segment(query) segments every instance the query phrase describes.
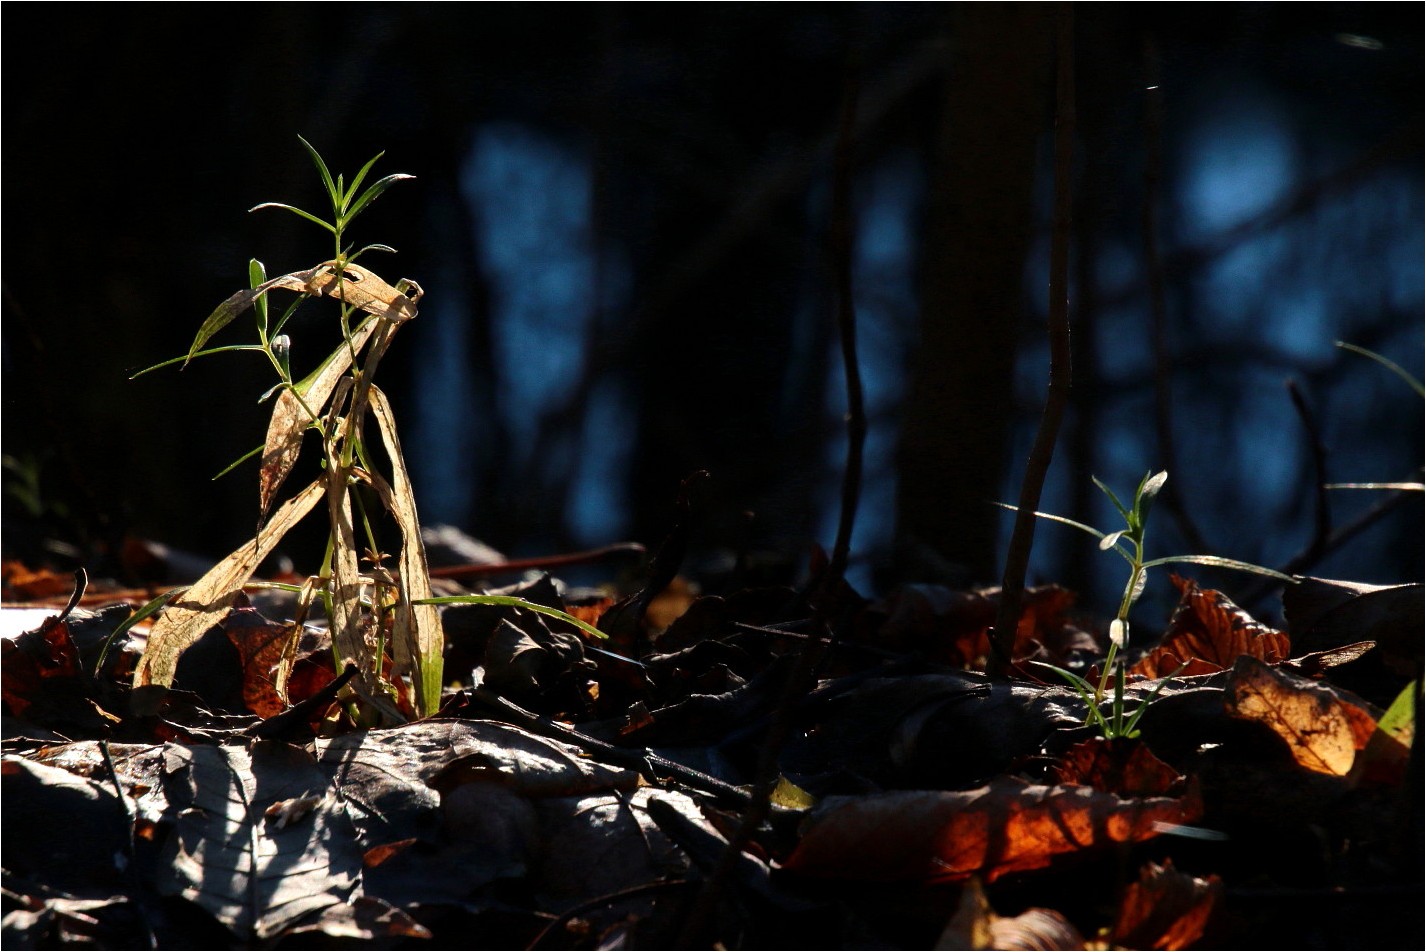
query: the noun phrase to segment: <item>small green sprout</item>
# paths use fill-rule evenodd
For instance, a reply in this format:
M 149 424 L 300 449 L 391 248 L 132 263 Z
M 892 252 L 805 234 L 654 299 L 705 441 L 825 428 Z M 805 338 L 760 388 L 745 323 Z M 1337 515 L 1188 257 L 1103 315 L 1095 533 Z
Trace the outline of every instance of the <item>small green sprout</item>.
M 410 683 L 407 700 L 421 716 L 435 714 L 441 701 L 444 639 L 437 606 L 450 602 L 509 604 L 555 616 L 598 638 L 604 634 L 567 614 L 503 595 L 434 598 L 412 490 L 388 399 L 373 382 L 375 370 L 397 330 L 416 316 L 421 287 L 405 278 L 391 285 L 356 261 L 368 251 L 393 252 L 387 245 L 369 244 L 354 251 L 346 241 L 350 223 L 391 185 L 413 176 L 390 174 L 362 189 L 380 154 L 368 161 L 350 182 L 333 175 L 316 149 L 301 139 L 315 165 L 331 204 L 329 220 L 287 203 L 262 203 L 253 209 L 280 208 L 322 227 L 333 236 L 333 258 L 311 268 L 270 278 L 261 261 L 248 262 L 248 287 L 225 300 L 203 322 L 186 355 L 151 367 L 141 373 L 219 352 L 248 351 L 264 354 L 279 382 L 262 397 L 274 401 L 265 443 L 243 458 L 260 455 L 258 531 L 254 539 L 226 557 L 190 588 L 149 603 L 129 623 L 162 609 L 134 675 L 136 709 L 153 703 L 137 689 L 165 689 L 172 683 L 179 655 L 224 616 L 259 564 L 292 527 L 325 501 L 330 530 L 321 570 L 298 589 L 300 615 L 318 598 L 328 617 L 337 671 L 353 661 L 359 673 L 350 683 L 366 710 L 351 709 L 361 720 L 395 724 L 405 720 L 398 682 Z M 338 305 L 343 342 L 305 377 L 298 378 L 292 368 L 293 347 L 286 326 L 302 303 L 322 299 Z M 278 505 L 278 491 L 294 467 L 308 431 L 317 433 L 324 471 L 315 481 Z M 373 496 L 395 521 L 402 541 L 394 566 L 387 567 L 367 510 Z M 248 309 L 255 315 L 257 343 L 208 348 L 208 341 Z M 376 468 L 363 431 L 367 416 L 374 417 L 387 460 L 389 477 Z M 278 315 L 268 299 L 275 290 L 294 292 L 298 297 Z M 287 666 L 278 668 L 276 691 L 285 697 Z M 288 653 L 294 651 L 301 625 L 293 624 Z M 361 552 L 367 552 L 371 567 L 362 571 Z M 383 664 L 389 646 L 393 667 Z
M 1099 550 L 1116 552 L 1128 563 L 1130 571 L 1115 618 L 1109 626 L 1110 644 L 1097 684 L 1071 671 L 1052 665 L 1042 665 L 1055 671 L 1077 690 L 1089 708 L 1087 723 L 1094 724 L 1105 738 L 1132 738 L 1138 735 L 1137 724 L 1167 679 L 1161 679 L 1152 692 L 1132 713 L 1125 710 L 1126 671 L 1123 659 L 1130 637 L 1129 611 L 1145 590 L 1149 569 L 1170 564 L 1189 563 L 1265 575 L 1289 583 L 1294 581 L 1290 576 L 1246 562 L 1210 555 L 1177 555 L 1148 560 L 1144 558 L 1146 523 L 1153 503 L 1169 475 L 1162 471 L 1156 474 L 1146 474 L 1136 488 L 1131 504 L 1126 506 L 1105 483 L 1092 477 L 1096 486 L 1106 495 L 1124 521 L 1126 527 L 1108 533 L 1060 515 L 1036 512 L 1035 516 L 1074 527 L 1099 539 Z M 1108 681 L 1111 675 L 1114 679 L 1112 704 L 1108 716 L 1100 709 L 1108 693 Z M 1000 504 L 1004 508 L 1015 511 L 1017 507 Z

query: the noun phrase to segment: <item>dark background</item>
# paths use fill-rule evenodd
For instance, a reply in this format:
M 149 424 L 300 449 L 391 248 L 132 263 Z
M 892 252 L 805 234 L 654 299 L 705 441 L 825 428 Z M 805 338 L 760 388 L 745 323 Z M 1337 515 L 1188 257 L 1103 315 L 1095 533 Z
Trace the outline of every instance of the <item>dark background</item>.
M 274 200 L 325 211 L 300 133 L 349 176 L 382 149 L 378 173 L 412 172 L 356 222 L 353 239 L 395 245 L 400 256 L 365 260 L 385 277 L 420 280 L 427 298 L 383 365 L 426 522 L 452 522 L 513 555 L 664 536 L 681 478 L 707 468 L 692 567 L 712 570 L 743 550 L 772 578 L 803 573 L 812 544 L 831 545 L 843 453 L 843 398 L 827 249 L 831 171 L 839 104 L 856 90 L 854 279 L 871 436 L 851 577 L 869 595 L 902 581 L 997 582 L 1010 518 L 988 502 L 1014 499 L 1044 391 L 1054 7 L 1031 4 L 30 5 L 4 36 L 11 62 L 3 92 L 5 553 L 122 572 L 113 556 L 125 535 L 145 536 L 214 560 L 250 537 L 257 513 L 253 463 L 213 484 L 209 477 L 262 440 L 271 375 L 259 356 L 228 353 L 128 382 L 129 373 L 185 351 L 204 315 L 245 282 L 249 256 L 281 274 L 331 257 L 325 233 L 283 212 L 245 210 Z M 1105 527 L 1112 516 L 1090 474 L 1127 493 L 1148 469 L 1170 468 L 1174 496 L 1150 526 L 1150 555 L 1193 549 L 1280 566 L 1311 542 L 1317 515 L 1312 442 L 1284 386 L 1296 381 L 1320 430 L 1330 481 L 1420 479 L 1422 400 L 1380 366 L 1331 346 L 1339 338 L 1385 353 L 1419 377 L 1422 363 L 1422 15 L 1414 4 L 1083 4 L 1075 10 L 1077 118 L 1073 276 L 1075 388 L 1043 507 Z M 1422 514 L 1418 493 L 1312 570 L 1377 583 L 1420 579 Z M 1041 525 L 1031 574 L 1087 591 L 1106 613 L 1122 567 L 1074 531 Z M 315 308 L 292 329 L 299 366 L 329 350 L 334 331 Z M 1387 497 L 1381 491 L 1337 490 L 1328 497 L 1338 526 Z M 246 317 L 216 342 L 251 340 Z M 293 539 L 294 555 L 310 559 L 316 536 Z

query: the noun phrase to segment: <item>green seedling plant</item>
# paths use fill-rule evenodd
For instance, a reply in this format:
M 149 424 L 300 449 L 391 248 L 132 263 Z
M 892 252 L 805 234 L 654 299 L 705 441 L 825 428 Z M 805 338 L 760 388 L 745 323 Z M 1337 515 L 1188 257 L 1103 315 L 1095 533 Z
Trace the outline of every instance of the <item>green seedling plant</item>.
M 330 528 L 321 571 L 302 586 L 285 586 L 299 593 L 299 619 L 293 623 L 275 684 L 283 699 L 303 617 L 314 598 L 321 602 L 329 622 L 337 671 L 351 661 L 359 669 L 351 687 L 366 706 L 365 722 L 404 722 L 401 686 L 409 683 L 408 708 L 425 717 L 437 712 L 441 699 L 443 639 L 437 605 L 452 601 L 507 604 L 509 597 L 475 595 L 433 599 L 412 486 L 402 455 L 390 402 L 372 378 L 395 333 L 416 316 L 421 286 L 405 278 L 392 285 L 357 261 L 369 252 L 395 250 L 375 243 L 353 250 L 346 235 L 353 220 L 392 185 L 413 176 L 391 173 L 362 188 L 381 154 L 368 161 L 350 182 L 331 173 L 318 151 L 299 137 L 314 163 L 331 206 L 329 219 L 284 203 L 264 203 L 252 209 L 283 209 L 325 229 L 332 237 L 333 257 L 311 268 L 269 278 L 261 261 L 249 261 L 248 287 L 225 300 L 205 319 L 186 355 L 151 367 L 141 373 L 220 352 L 245 351 L 263 354 L 279 380 L 261 399 L 274 401 L 265 442 L 228 468 L 260 453 L 259 520 L 255 538 L 225 558 L 190 588 L 144 607 L 145 614 L 164 608 L 153 627 L 133 678 L 136 711 L 152 707 L 172 683 L 180 654 L 223 618 L 256 569 L 292 527 L 324 501 Z M 342 341 L 313 371 L 298 379 L 292 370 L 292 342 L 285 330 L 299 307 L 312 300 L 337 305 Z M 316 480 L 277 506 L 278 492 L 296 463 L 306 433 L 317 433 L 323 470 Z M 395 566 L 386 567 L 364 501 L 372 495 L 392 516 L 402 539 Z M 208 347 L 210 339 L 248 309 L 255 314 L 257 343 Z M 389 467 L 389 478 L 378 469 L 363 432 L 368 415 L 375 420 Z M 594 636 L 605 637 L 597 629 L 562 612 L 514 599 L 519 606 L 555 616 Z M 279 315 L 270 299 L 280 290 L 297 296 Z M 362 551 L 371 568 L 361 570 Z
M 1126 672 L 1123 656 L 1129 643 L 1129 612 L 1146 588 L 1149 569 L 1169 564 L 1190 563 L 1265 575 L 1289 583 L 1294 581 L 1291 577 L 1258 565 L 1213 555 L 1182 555 L 1145 559 L 1145 535 L 1148 516 L 1156 497 L 1167 481 L 1168 473 L 1162 472 L 1145 475 L 1140 481 L 1129 505 L 1125 505 L 1105 483 L 1093 477 L 1094 483 L 1108 498 L 1124 521 L 1125 527 L 1108 533 L 1062 516 L 1036 511 L 1035 516 L 1073 527 L 1098 538 L 1100 551 L 1114 551 L 1128 563 L 1129 573 L 1116 615 L 1110 626 L 1110 643 L 1098 681 L 1094 682 L 1064 668 L 1036 662 L 1054 671 L 1076 689 L 1088 707 L 1087 723 L 1093 724 L 1106 739 L 1137 737 L 1137 724 L 1168 679 L 1161 679 L 1147 698 L 1130 713 L 1125 704 Z M 1112 703 L 1107 717 L 1102 708 L 1113 677 Z M 1001 504 L 1003 508 L 1014 511 L 1017 507 Z

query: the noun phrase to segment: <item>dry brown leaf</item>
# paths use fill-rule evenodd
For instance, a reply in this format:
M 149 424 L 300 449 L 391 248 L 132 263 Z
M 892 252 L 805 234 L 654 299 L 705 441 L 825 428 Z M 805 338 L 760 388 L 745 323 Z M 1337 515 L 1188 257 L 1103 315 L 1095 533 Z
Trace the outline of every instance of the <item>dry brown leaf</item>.
M 295 653 L 302 626 L 273 623 L 252 608 L 231 610 L 219 624 L 238 652 L 242 670 L 242 695 L 247 709 L 262 718 L 272 717 L 286 710 L 289 702 L 285 684 L 277 675 L 284 658 Z
M 241 587 L 287 532 L 313 508 L 324 491 L 323 483 L 318 480 L 280 506 L 252 542 L 246 543 L 219 563 L 165 609 L 150 631 L 145 649 L 135 669 L 133 684 L 135 688 L 151 685 L 167 686 L 172 683 L 179 655 L 225 615 Z
M 335 261 L 327 261 L 308 272 L 301 290 L 330 297 L 394 323 L 403 323 L 418 315 L 416 305 L 422 295 L 420 286 L 408 280 L 404 282 L 411 291 L 403 293 L 366 268 L 351 264 L 345 266 L 340 284 L 337 280 Z M 288 283 L 277 285 L 295 290 Z M 289 275 L 294 279 L 300 275 Z
M 1083 936 L 1063 915 L 1054 910 L 1034 907 L 1014 917 L 1001 917 L 994 912 L 978 879 L 972 878 L 963 889 L 956 912 L 947 924 L 934 948 L 938 950 L 1078 950 L 1086 948 Z
M 1152 751 L 1138 739 L 1092 737 L 1074 745 L 1062 757 L 1057 769 L 1058 779 L 1063 783 L 1088 785 L 1098 790 L 1122 796 L 1169 796 L 1184 778 L 1177 771 L 1154 755 Z
M 977 874 L 991 881 L 1007 873 L 1044 868 L 1056 855 L 1149 839 L 1159 833 L 1159 824 L 1191 824 L 1203 809 L 1196 795 L 1125 799 L 1084 786 L 1026 784 L 1004 776 L 979 789 L 964 791 L 902 791 L 855 797 L 828 797 L 810 818 L 802 839 L 784 865 L 808 875 L 859 880 L 890 881 L 955 881 Z
M 1114 945 L 1119 948 L 1177 950 L 1191 947 L 1201 938 L 1216 904 L 1223 892 L 1221 880 L 1215 875 L 1202 879 L 1175 870 L 1169 861 L 1162 867 L 1152 862 L 1142 869 L 1139 881 L 1130 885 L 1124 894 L 1112 935 Z
M 292 390 L 283 389 L 277 397 L 266 435 L 260 471 L 260 512 L 265 517 L 279 488 L 290 472 L 300 453 L 302 439 L 307 427 L 314 419 L 307 413 L 322 414 L 338 383 L 350 368 L 353 353 L 359 353 L 379 324 L 377 318 L 370 318 L 353 332 L 350 348 L 345 342 L 337 348 L 313 378 L 300 399 Z
M 1225 711 L 1231 716 L 1263 723 L 1285 741 L 1296 763 L 1315 772 L 1343 777 L 1351 770 L 1357 751 L 1365 747 L 1375 730 L 1376 722 L 1370 713 L 1342 698 L 1329 686 L 1274 669 L 1254 658 L 1241 657 L 1235 665 L 1224 690 Z
M 439 706 L 444 639 L 439 613 L 435 605 L 417 605 L 412 602 L 432 597 L 429 573 L 412 486 L 404 463 L 393 414 L 388 399 L 374 384 L 369 391 L 370 406 L 386 445 L 392 469 L 392 482 L 389 486 L 378 474 L 371 474 L 372 483 L 386 507 L 397 521 L 402 537 L 400 553 L 400 586 L 393 631 L 393 646 L 397 671 L 414 673 L 416 695 L 422 699 L 421 710 L 432 714 Z
M 1215 673 L 1230 668 L 1239 656 L 1246 655 L 1274 664 L 1289 657 L 1290 643 L 1286 634 L 1259 623 L 1220 592 L 1209 589 L 1200 589 L 1194 581 L 1174 574 L 1170 577 L 1182 595 L 1163 640 L 1130 669 L 1130 674 L 1156 679 L 1179 673 L 1183 676 Z

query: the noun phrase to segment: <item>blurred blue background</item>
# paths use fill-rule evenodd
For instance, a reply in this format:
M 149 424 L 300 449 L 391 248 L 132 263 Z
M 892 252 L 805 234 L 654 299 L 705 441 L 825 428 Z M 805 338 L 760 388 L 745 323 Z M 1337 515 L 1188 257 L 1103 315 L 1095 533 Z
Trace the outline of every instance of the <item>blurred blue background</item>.
M 715 578 L 741 553 L 754 582 L 802 578 L 812 546 L 833 542 L 845 454 L 845 399 L 827 246 L 838 107 L 852 88 L 861 122 L 854 146 L 852 279 L 870 433 L 850 578 L 867 595 L 913 580 L 994 585 L 1012 519 L 989 504 L 1014 500 L 1045 392 L 1053 9 L 1024 5 L 850 4 L 647 6 L 359 5 L 332 23 L 316 6 L 255 4 L 219 41 L 187 10 L 142 29 L 103 9 L 63 29 L 28 31 L 47 66 L 5 85 L 4 440 L 11 489 L 38 480 L 44 498 L 30 505 L 7 495 L 6 549 L 29 559 L 114 555 L 132 533 L 218 557 L 252 532 L 251 470 L 210 485 L 205 478 L 261 438 L 261 369 L 212 360 L 208 370 L 122 381 L 128 372 L 184 350 L 203 314 L 240 284 L 248 255 L 289 271 L 325 258 L 320 232 L 271 213 L 242 216 L 261 200 L 317 204 L 316 182 L 294 138 L 302 133 L 347 173 L 384 148 L 381 170 L 416 173 L 361 219 L 359 240 L 390 242 L 402 255 L 368 264 L 426 287 L 421 318 L 401 335 L 386 365 L 425 522 L 454 524 L 514 555 L 531 555 L 633 538 L 655 546 L 671 523 L 680 479 L 708 468 L 689 571 Z M 1325 448 L 1329 482 L 1421 480 L 1422 400 L 1382 366 L 1332 345 L 1351 341 L 1423 374 L 1422 26 L 1419 9 L 1399 4 L 1221 4 L 1209 23 L 1194 5 L 1094 5 L 1078 14 L 1074 259 L 1075 390 L 1041 508 L 1105 527 L 1114 517 L 1090 475 L 1127 494 L 1147 471 L 1168 468 L 1175 495 L 1150 524 L 1151 555 L 1196 549 L 1279 567 L 1312 544 L 1320 502 L 1310 434 L 1286 387 L 1295 381 Z M 1316 574 L 1385 583 L 1421 578 L 1422 511 L 1418 492 L 1307 569 Z M 1063 582 L 1110 611 L 1121 567 L 1074 530 L 1039 526 L 1031 580 Z M 907 420 L 943 380 L 986 395 L 985 426 L 922 455 Z M 956 255 L 1003 280 L 994 310 L 959 326 L 965 349 L 935 343 L 925 330 L 955 293 Z M 1335 529 L 1389 498 L 1384 491 L 1334 490 L 1327 496 Z M 923 488 L 946 459 L 967 461 L 942 502 Z M 968 153 L 1005 182 L 952 180 Z M 1006 356 L 1003 373 L 976 356 L 971 338 Z

